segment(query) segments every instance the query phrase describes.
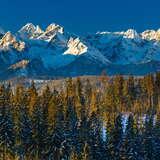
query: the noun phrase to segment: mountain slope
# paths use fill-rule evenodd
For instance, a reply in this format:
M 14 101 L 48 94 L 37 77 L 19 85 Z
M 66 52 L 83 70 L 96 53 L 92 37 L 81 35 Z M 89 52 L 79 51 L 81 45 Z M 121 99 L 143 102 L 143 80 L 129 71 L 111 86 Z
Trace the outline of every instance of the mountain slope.
M 50 24 L 44 31 L 40 26 L 36 26 L 31 23 L 28 23 L 20 29 L 17 33 L 13 34 L 11 32 L 1 33 L 0 40 L 0 71 L 1 79 L 6 79 L 18 76 L 34 77 L 35 78 L 39 77 L 48 78 L 63 76 L 97 75 L 98 75 L 104 70 L 106 70 L 108 74 L 128 74 L 141 75 L 160 71 L 160 30 L 155 31 L 153 30 L 149 30 L 139 33 L 132 29 L 120 32 L 100 32 L 93 34 L 80 37 L 65 31 L 64 28 L 56 24 Z

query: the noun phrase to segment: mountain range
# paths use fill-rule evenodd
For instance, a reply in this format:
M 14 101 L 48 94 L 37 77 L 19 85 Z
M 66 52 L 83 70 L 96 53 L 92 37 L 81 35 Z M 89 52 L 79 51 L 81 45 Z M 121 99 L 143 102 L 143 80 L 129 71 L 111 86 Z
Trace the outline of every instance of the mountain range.
M 107 74 L 112 75 L 118 74 L 129 75 L 143 75 L 160 71 L 160 30 L 147 30 L 141 33 L 137 33 L 134 29 L 128 29 L 127 31 L 115 32 L 98 32 L 94 34 L 88 34 L 84 36 L 78 36 L 72 33 L 67 32 L 63 27 L 57 24 L 50 24 L 44 31 L 40 26 L 31 24 L 33 23 L 28 23 L 15 33 L 11 33 L 10 31 L 6 32 L 2 29 L 0 29 L 0 79 L 7 79 L 24 76 L 30 78 L 40 78 L 45 79 L 57 77 L 79 76 L 88 75 L 100 75 L 102 71 L 106 71 Z

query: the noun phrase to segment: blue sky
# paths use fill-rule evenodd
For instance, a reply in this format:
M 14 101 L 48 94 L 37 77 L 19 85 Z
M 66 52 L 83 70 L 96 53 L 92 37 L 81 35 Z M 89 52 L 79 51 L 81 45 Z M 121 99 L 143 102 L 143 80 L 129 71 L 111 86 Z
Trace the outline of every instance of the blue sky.
M 135 29 L 140 32 L 146 29 L 156 29 L 160 28 L 160 0 L 98 0 L 4 0 L 0 2 L 1 5 L 0 10 L 0 26 L 7 30 L 15 31 L 28 22 L 31 22 L 35 24 L 38 24 L 44 28 L 49 24 L 53 22 L 57 23 L 65 27 L 66 30 L 79 34 L 83 34 L 92 32 L 103 31 L 116 31 L 125 30 L 129 28 Z

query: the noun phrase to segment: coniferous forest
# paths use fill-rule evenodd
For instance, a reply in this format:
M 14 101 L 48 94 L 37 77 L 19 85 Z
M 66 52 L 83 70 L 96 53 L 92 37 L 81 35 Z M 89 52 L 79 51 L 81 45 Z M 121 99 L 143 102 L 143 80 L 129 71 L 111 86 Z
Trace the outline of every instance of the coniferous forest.
M 91 83 L 92 79 L 84 80 L 80 78 L 73 79 L 71 78 L 66 79 L 63 89 L 56 88 L 52 88 L 47 85 L 44 87 L 43 91 L 39 91 L 36 86 L 36 83 L 32 82 L 29 87 L 18 85 L 14 89 L 10 83 L 0 85 L 0 160 L 159 160 L 160 152 L 160 72 L 155 75 L 149 75 L 142 77 L 132 77 L 134 76 L 125 77 L 118 75 L 113 77 L 109 77 L 104 74 L 100 76 L 96 84 Z

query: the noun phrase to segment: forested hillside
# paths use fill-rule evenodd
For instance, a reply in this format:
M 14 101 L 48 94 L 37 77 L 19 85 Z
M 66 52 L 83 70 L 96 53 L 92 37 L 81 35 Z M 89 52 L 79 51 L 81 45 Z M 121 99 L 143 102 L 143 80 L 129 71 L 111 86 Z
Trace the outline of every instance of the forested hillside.
M 66 79 L 64 85 L 63 82 L 60 90 L 55 84 L 43 86 L 43 91 L 38 89 L 36 84 L 32 82 L 29 87 L 18 84 L 14 90 L 12 85 L 8 83 L 0 86 L 0 160 L 87 160 L 159 160 L 160 148 L 160 72 L 155 75 L 148 75 L 144 77 L 140 77 L 136 78 L 131 76 L 127 77 L 119 76 L 109 77 L 104 74 L 98 78 L 93 84 L 92 79 L 85 79 L 78 78 L 74 79 L 70 78 Z

